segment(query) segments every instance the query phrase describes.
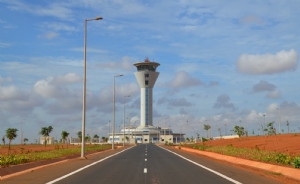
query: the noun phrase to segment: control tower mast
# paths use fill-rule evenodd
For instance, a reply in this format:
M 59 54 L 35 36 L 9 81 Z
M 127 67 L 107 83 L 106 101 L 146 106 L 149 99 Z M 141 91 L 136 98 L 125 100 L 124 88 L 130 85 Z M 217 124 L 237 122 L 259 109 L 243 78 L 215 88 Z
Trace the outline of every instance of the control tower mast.
M 137 80 L 140 86 L 141 90 L 141 108 L 140 106 L 141 111 L 140 124 L 139 128 L 141 128 L 153 126 L 153 117 L 152 94 L 152 90 L 158 77 L 159 73 L 160 72 L 156 72 L 156 69 L 160 64 L 156 62 L 151 62 L 147 57 L 143 62 L 139 62 L 134 64 L 135 67 L 136 65 L 137 70 L 138 71 L 134 73 Z

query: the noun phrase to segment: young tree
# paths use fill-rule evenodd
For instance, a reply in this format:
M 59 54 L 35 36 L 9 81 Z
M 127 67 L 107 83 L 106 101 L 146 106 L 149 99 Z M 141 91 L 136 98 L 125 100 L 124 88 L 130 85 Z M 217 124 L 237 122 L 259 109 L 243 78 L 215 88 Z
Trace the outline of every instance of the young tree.
M 107 142 L 105 141 L 106 139 L 107 138 L 103 136 L 101 139 L 104 141 L 102 142 Z
M 190 140 L 192 142 L 194 142 L 194 137 L 192 136 Z
M 268 130 L 268 134 L 271 135 L 276 134 L 275 129 L 273 125 L 274 125 L 274 122 L 269 122 L 267 125 Z
M 47 126 L 49 127 L 42 127 L 40 132 L 39 133 L 39 134 L 44 136 L 44 141 L 45 147 L 46 149 L 47 140 L 47 136 L 48 138 L 53 129 L 52 126 Z
M 61 134 L 63 143 L 65 143 L 67 138 L 69 135 L 69 133 L 65 131 L 61 131 L 63 132 Z
M 187 136 L 186 141 L 189 142 L 190 142 L 190 140 Z
M 207 139 L 208 137 L 208 130 L 212 127 L 210 125 L 206 124 L 204 124 L 204 128 L 207 132 Z
M 27 138 L 24 138 L 23 143 L 24 141 L 24 146 L 28 140 Z
M 244 127 L 236 126 L 235 126 L 233 130 L 239 137 L 243 136 L 245 133 Z
M 99 142 L 99 137 L 96 133 L 93 137 L 93 139 L 97 139 L 97 141 L 95 140 L 92 141 L 95 142 Z
M 88 142 L 92 139 L 91 138 L 89 134 L 87 134 L 85 138 L 85 141 Z
M 8 155 L 10 154 L 10 147 L 11 141 L 17 137 L 17 132 L 18 130 L 14 128 L 8 128 L 6 131 L 6 136 L 9 140 Z
M 77 135 L 80 140 L 81 143 L 82 139 L 82 131 L 80 131 L 76 133 L 78 134 Z
M 2 139 L 3 144 L 5 145 L 5 136 L 3 136 Z
M 222 138 L 221 128 L 218 128 L 219 133 L 221 138 Z

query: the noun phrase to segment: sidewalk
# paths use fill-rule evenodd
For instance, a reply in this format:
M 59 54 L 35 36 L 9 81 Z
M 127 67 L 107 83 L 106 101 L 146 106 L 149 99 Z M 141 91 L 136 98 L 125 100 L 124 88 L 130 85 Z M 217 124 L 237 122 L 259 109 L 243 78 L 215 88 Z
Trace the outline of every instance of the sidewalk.
M 283 175 L 300 181 L 300 169 L 286 167 L 265 163 L 254 161 L 248 160 L 230 156 L 219 154 L 211 152 L 203 151 L 190 148 L 181 147 L 181 150 L 206 156 L 209 157 L 219 160 L 225 161 L 236 164 L 241 165 L 243 165 L 255 168 L 273 172 L 280 173 Z M 178 149 L 178 146 L 174 147 Z

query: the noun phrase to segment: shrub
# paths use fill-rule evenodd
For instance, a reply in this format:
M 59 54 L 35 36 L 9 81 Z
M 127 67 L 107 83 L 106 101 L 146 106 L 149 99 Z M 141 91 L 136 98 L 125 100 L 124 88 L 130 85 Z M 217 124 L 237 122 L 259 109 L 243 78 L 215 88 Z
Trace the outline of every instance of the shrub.
M 291 157 L 287 155 L 280 153 L 279 153 L 275 155 L 275 159 L 276 163 L 289 164 L 291 163 Z
M 300 157 L 295 157 L 292 162 L 292 163 L 295 169 L 296 168 L 300 168 Z
M 202 142 L 205 142 L 209 140 L 210 139 L 207 139 L 202 137 Z

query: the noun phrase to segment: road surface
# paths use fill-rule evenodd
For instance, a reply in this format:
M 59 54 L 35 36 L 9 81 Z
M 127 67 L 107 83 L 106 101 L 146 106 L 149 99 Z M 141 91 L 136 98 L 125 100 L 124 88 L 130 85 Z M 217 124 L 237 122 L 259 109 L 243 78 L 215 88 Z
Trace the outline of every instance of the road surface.
M 54 183 L 61 184 L 70 183 L 74 184 L 78 183 L 82 184 L 97 184 L 101 183 L 108 184 L 183 184 L 208 184 L 246 183 L 252 183 L 275 184 L 276 182 L 234 167 L 210 160 L 202 158 L 193 154 L 186 153 L 180 150 L 168 149 L 151 144 L 144 144 L 125 149 L 120 152 L 120 149 L 98 154 L 86 160 L 74 160 L 37 170 L 33 172 L 27 173 L 1 181 L 0 183 L 46 183 L 50 184 Z

